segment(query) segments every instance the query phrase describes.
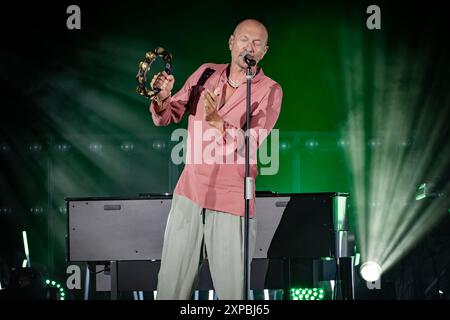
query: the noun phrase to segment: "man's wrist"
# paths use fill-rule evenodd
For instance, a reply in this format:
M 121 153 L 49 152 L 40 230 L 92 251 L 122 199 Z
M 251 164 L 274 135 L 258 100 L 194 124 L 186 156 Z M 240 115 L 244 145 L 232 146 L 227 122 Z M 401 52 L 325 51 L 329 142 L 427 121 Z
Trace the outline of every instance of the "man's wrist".
M 170 92 L 167 96 L 161 99 L 158 95 L 156 96 L 155 96 L 154 100 L 153 100 L 157 108 L 156 112 L 159 113 L 165 110 L 164 103 L 171 95 Z
M 169 94 L 164 97 L 161 97 L 159 94 L 155 96 L 155 100 L 161 102 L 163 102 L 171 96 L 171 91 Z

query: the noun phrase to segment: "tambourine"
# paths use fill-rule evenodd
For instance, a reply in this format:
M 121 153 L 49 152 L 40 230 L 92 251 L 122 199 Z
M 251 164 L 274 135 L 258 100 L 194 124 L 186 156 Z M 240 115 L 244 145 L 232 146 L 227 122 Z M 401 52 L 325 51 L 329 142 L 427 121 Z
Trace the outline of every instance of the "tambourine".
M 161 57 L 165 63 L 165 71 L 168 75 L 172 73 L 172 55 L 159 46 L 152 51 L 146 53 L 144 61 L 139 62 L 139 69 L 136 78 L 138 85 L 135 91 L 140 95 L 153 100 L 157 94 L 161 91 L 159 88 L 151 88 L 147 89 L 146 86 L 147 78 L 147 74 L 150 69 L 152 63 L 157 57 Z

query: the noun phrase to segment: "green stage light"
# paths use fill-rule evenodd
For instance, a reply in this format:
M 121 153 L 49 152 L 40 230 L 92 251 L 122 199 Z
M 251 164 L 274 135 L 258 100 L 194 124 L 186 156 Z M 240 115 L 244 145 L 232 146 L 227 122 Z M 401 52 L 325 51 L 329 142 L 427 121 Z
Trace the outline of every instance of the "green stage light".
M 416 200 L 420 200 L 426 198 L 426 194 L 425 190 L 426 184 L 424 183 L 420 185 L 419 186 L 416 192 Z
M 324 291 L 324 289 L 320 288 L 291 288 L 291 299 L 294 300 L 324 300 L 325 296 Z
M 59 300 L 65 300 L 65 291 L 63 286 L 57 282 L 56 281 L 47 279 L 45 282 L 46 285 L 51 287 L 57 290 L 57 294 L 59 294 Z
M 357 266 L 358 266 L 360 262 L 360 258 L 361 258 L 359 253 L 356 253 L 355 256 L 355 260 L 354 265 Z

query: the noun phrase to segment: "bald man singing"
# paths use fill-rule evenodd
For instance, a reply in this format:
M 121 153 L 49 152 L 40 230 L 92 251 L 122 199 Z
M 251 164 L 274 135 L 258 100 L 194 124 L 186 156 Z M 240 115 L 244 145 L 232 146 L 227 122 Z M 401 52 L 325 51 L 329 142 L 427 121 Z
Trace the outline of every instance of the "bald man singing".
M 228 300 L 243 299 L 244 221 L 245 208 L 244 193 L 245 165 L 243 158 L 243 130 L 246 124 L 246 63 L 243 57 L 249 53 L 257 63 L 251 69 L 251 133 L 250 137 L 251 161 L 250 175 L 256 179 L 257 171 L 256 150 L 273 128 L 280 113 L 282 98 L 282 90 L 279 84 L 265 75 L 259 64 L 268 50 L 268 31 L 262 23 L 253 19 L 247 19 L 238 24 L 227 43 L 232 56 L 229 64 L 205 63 L 194 72 L 176 94 L 171 94 L 175 79 L 164 72 L 155 75 L 150 85 L 162 89 L 149 106 L 154 125 L 161 126 L 179 122 L 184 115 L 188 115 L 188 133 L 185 166 L 175 188 L 165 231 L 160 270 L 158 276 L 157 299 L 190 299 L 197 284 L 200 262 L 204 259 L 208 259 L 213 284 L 219 299 Z M 250 201 L 250 261 L 253 256 L 256 234 L 256 220 L 254 212 L 254 200 Z

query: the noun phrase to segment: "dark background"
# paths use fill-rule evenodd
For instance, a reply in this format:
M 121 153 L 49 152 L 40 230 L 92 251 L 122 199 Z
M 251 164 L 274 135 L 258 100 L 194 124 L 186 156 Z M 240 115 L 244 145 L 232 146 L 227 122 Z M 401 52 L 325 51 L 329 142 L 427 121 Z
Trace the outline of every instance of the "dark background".
M 345 139 L 349 112 L 358 108 L 365 111 L 367 144 L 374 131 L 372 117 L 384 109 L 377 104 L 382 94 L 394 91 L 413 94 L 414 99 L 393 101 L 389 106 L 402 108 L 412 115 L 412 128 L 422 114 L 439 119 L 448 115 L 450 74 L 448 30 L 450 11 L 448 1 L 409 2 L 405 1 L 355 1 L 335 2 L 331 1 L 185 2 L 153 2 L 149 1 L 101 2 L 76 1 L 81 9 L 81 30 L 68 30 L 66 9 L 70 2 L 24 4 L 17 2 L 2 8 L 0 15 L 1 30 L 0 69 L 1 96 L 0 119 L 0 260 L 4 270 L 21 264 L 24 257 L 20 231 L 27 230 L 33 264 L 49 277 L 64 279 L 65 273 L 65 197 L 100 196 L 135 196 L 141 193 L 172 192 L 182 167 L 170 163 L 171 131 L 186 126 L 186 119 L 180 124 L 162 128 L 153 126 L 146 101 L 135 94 L 135 78 L 138 63 L 150 49 L 160 45 L 174 54 L 175 89 L 179 89 L 190 74 L 204 62 L 229 62 L 228 38 L 239 21 L 251 17 L 263 21 L 269 30 L 269 52 L 261 63 L 266 74 L 281 84 L 284 94 L 282 111 L 276 126 L 280 131 L 280 168 L 277 175 L 258 177 L 256 189 L 283 192 L 323 192 L 334 191 L 356 193 L 353 172 L 347 156 L 352 152 Z M 366 29 L 366 7 L 371 4 L 380 5 L 382 13 L 382 30 Z M 439 127 L 431 157 L 443 152 L 448 157 L 448 125 Z M 441 186 L 448 182 L 448 161 L 436 175 Z M 430 134 L 417 127 L 406 134 L 410 140 Z M 441 249 L 435 249 L 434 256 L 445 257 L 449 252 L 446 237 Z M 426 275 L 431 279 L 445 267 L 446 259 Z M 352 227 L 357 234 L 357 210 L 350 209 Z M 430 255 L 432 251 L 421 249 L 420 254 Z M 423 168 L 425 178 L 430 170 Z M 155 69 L 162 67 L 155 62 Z

